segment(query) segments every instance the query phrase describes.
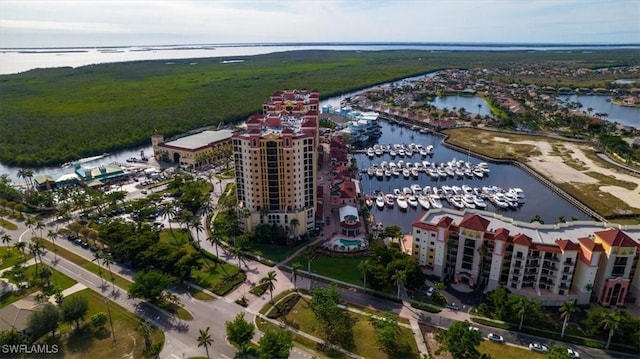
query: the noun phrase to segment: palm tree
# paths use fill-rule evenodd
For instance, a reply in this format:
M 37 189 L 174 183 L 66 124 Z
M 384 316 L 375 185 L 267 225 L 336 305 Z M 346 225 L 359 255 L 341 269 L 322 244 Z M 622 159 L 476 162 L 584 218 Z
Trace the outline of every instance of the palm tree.
M 211 243 L 211 245 L 215 247 L 216 253 L 216 257 L 219 258 L 219 248 L 218 248 L 221 244 L 222 243 L 221 236 L 214 230 L 211 236 L 206 239 Z
M 143 336 L 145 343 L 145 352 L 149 350 L 151 346 L 151 328 L 150 324 L 146 321 L 144 321 L 140 323 L 141 324 L 137 327 L 137 331 Z
M 3 236 L 2 234 L 1 240 L 3 244 L 5 246 L 9 244 L 12 240 L 11 236 L 7 235 L 9 234 L 4 234 Z M 9 250 L 8 252 L 7 250 L 7 257 L 10 253 Z
M 40 270 L 39 275 L 39 277 L 44 280 L 46 280 L 47 288 L 50 284 L 50 279 L 53 274 L 53 273 L 50 268 L 49 268 L 45 266 Z
M 297 278 L 299 274 L 302 267 L 302 265 L 298 262 L 296 262 L 292 264 L 291 268 L 292 272 L 292 276 L 294 287 L 294 288 L 298 289 L 296 287 Z
M 593 289 L 593 284 L 591 283 L 587 283 L 586 285 L 585 283 L 584 289 L 589 292 L 589 302 L 591 299 L 591 293 Z
M 392 275 L 391 279 L 395 282 L 394 283 L 397 287 L 397 298 L 400 299 L 400 293 L 401 289 L 405 282 L 407 275 L 407 271 L 405 270 L 398 270 Z
M 248 358 L 251 353 L 251 347 L 250 347 L 245 343 L 243 343 L 238 349 L 234 358 L 243 359 L 244 359 Z
M 109 271 L 112 282 L 114 281 L 114 277 L 112 271 L 110 267 L 110 265 L 114 264 L 114 262 L 113 257 L 109 254 L 107 254 L 102 257 L 102 263 L 106 266 Z
M 619 310 L 609 311 L 603 316 L 601 320 L 601 324 L 604 329 L 609 329 L 608 339 L 606 345 L 606 349 L 609 349 L 610 344 L 612 337 L 616 331 L 618 331 L 622 322 L 622 316 Z
M 267 276 L 263 277 L 260 281 L 260 284 L 264 286 L 269 290 L 271 302 L 273 303 L 273 291 L 275 288 L 275 282 L 277 282 L 276 273 L 276 272 L 272 270 L 267 273 Z
M 32 236 L 33 237 L 35 237 L 35 232 L 34 228 L 36 224 L 36 221 L 34 217 L 30 216 L 26 219 L 25 223 L 27 227 L 31 230 Z
M 21 252 L 23 255 L 25 252 L 26 242 L 18 242 L 14 244 L 14 248 L 15 248 Z
M 37 276 L 38 272 L 38 262 L 42 253 L 42 247 L 41 242 L 37 241 L 28 245 L 29 252 L 33 255 L 35 262 L 35 273 Z
M 578 308 L 575 302 L 576 301 L 565 301 L 559 309 L 562 318 L 564 319 L 562 328 L 561 337 L 561 339 L 564 335 L 567 323 L 568 323 L 570 316 L 578 310 Z
M 51 241 L 54 247 L 54 256 L 56 255 L 57 249 L 55 242 L 55 240 L 57 237 L 57 233 L 53 230 L 48 230 L 47 238 Z
M 98 251 L 96 251 L 95 253 L 94 251 L 94 256 L 91 262 L 96 262 L 98 266 L 98 272 L 101 279 L 101 283 L 104 284 L 104 280 L 102 274 L 102 266 L 101 268 L 100 261 L 102 260 L 103 256 L 102 252 Z
M 516 303 L 514 304 L 514 308 L 520 318 L 519 330 L 521 330 L 523 323 L 524 318 L 527 313 L 531 310 L 532 306 L 532 302 L 526 297 L 522 296 L 518 296 Z
M 197 337 L 198 347 L 204 346 L 206 351 L 207 357 L 208 358 L 210 358 L 208 348 L 210 346 L 214 343 L 214 341 L 211 336 L 209 332 L 210 331 L 210 327 L 205 328 L 207 329 L 199 329 L 200 334 L 198 338 Z
M 200 243 L 199 234 L 199 233 L 204 231 L 204 228 L 200 219 L 198 216 L 196 216 L 192 219 L 191 224 L 191 229 L 195 230 L 197 239 L 197 242 Z
M 362 272 L 363 276 L 363 285 L 366 289 L 367 285 L 367 273 L 370 271 L 372 264 L 370 259 L 364 259 L 366 260 L 360 262 L 358 265 L 358 269 Z
M 172 232 L 171 219 L 175 217 L 176 213 L 175 205 L 174 202 L 170 202 L 165 204 L 165 205 L 162 209 L 160 214 L 162 218 L 163 218 L 168 221 L 170 232 Z
M 43 238 L 42 231 L 45 227 L 45 225 L 42 221 L 38 220 L 37 219 L 35 226 L 35 230 L 36 228 L 39 232 L 39 238 Z

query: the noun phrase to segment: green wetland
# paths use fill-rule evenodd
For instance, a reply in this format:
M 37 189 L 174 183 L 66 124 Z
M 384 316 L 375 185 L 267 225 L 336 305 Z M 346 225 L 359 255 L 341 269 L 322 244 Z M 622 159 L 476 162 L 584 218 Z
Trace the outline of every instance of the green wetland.
M 239 122 L 251 114 L 260 111 L 261 104 L 272 92 L 285 88 L 317 88 L 324 98 L 395 80 L 447 68 L 501 68 L 536 66 L 545 62 L 569 68 L 595 68 L 639 64 L 637 50 L 594 51 L 587 53 L 547 52 L 438 52 L 406 50 L 369 52 L 308 50 L 239 57 L 243 62 L 222 63 L 226 58 L 143 61 L 101 64 L 72 68 L 39 69 L 17 74 L 0 76 L 0 163 L 16 166 L 35 166 L 54 165 L 84 157 L 149 143 L 149 136 L 156 132 L 169 136 L 204 127 Z M 601 79 L 577 78 L 560 80 L 563 86 L 607 86 Z

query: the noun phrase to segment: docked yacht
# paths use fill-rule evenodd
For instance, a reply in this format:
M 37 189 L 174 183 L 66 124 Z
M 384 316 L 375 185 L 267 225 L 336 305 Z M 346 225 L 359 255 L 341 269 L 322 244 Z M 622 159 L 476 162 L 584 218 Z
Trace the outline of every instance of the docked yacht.
M 418 196 L 418 203 L 426 210 L 430 209 L 431 205 L 430 201 L 429 200 L 429 196 L 427 195 L 422 195 Z
M 377 196 L 376 200 L 376 204 L 378 208 L 383 209 L 385 206 L 385 200 L 384 195 L 381 194 Z
M 476 208 L 482 209 L 486 208 L 487 204 L 486 203 L 480 196 L 476 195 L 474 195 L 473 198 L 473 203 L 475 204 Z
M 413 195 L 418 195 L 422 190 L 421 186 L 418 184 L 412 184 L 410 188 L 411 190 Z
M 394 205 L 395 200 L 395 196 L 390 194 L 386 194 L 388 195 L 385 195 L 385 200 L 387 207 L 393 207 Z
M 404 168 L 402 171 L 403 176 L 406 178 L 410 178 L 411 174 L 411 172 L 408 168 Z
M 418 206 L 418 201 L 415 195 L 410 195 L 407 197 L 407 201 L 410 206 L 414 207 L 414 208 Z
M 437 194 L 431 194 L 429 197 L 429 202 L 430 200 L 431 207 L 438 209 L 443 207 L 440 196 Z
M 408 205 L 406 198 L 402 195 L 396 197 L 396 201 L 400 209 L 407 209 Z
M 462 203 L 464 207 L 472 209 L 476 208 L 473 197 L 475 196 L 471 194 L 465 194 L 461 196 L 462 200 Z

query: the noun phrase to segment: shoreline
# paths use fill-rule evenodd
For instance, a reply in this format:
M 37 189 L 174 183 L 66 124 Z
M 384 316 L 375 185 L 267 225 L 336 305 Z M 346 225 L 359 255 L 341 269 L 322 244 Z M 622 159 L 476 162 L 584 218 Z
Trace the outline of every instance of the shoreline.
M 640 208 L 628 206 L 628 213 L 603 213 L 595 209 L 593 203 L 598 203 L 597 198 L 583 196 L 579 198 L 567 189 L 573 189 L 579 193 L 578 185 L 582 183 L 597 186 L 603 191 L 623 202 L 622 197 L 636 203 L 640 203 L 640 194 L 634 192 L 640 185 L 640 178 L 633 175 L 621 174 L 601 166 L 594 166 L 601 173 L 616 173 L 620 177 L 632 177 L 636 187 L 632 190 L 627 190 L 620 186 L 610 186 L 586 175 L 581 171 L 565 164 L 565 168 L 559 169 L 551 157 L 557 157 L 546 153 L 537 154 L 529 157 L 531 160 L 527 163 L 523 162 L 516 157 L 510 158 L 499 158 L 477 151 L 477 147 L 467 147 L 454 143 L 457 137 L 453 134 L 439 132 L 435 132 L 443 137 L 442 144 L 462 152 L 469 152 L 488 161 L 499 163 L 510 163 L 522 169 L 543 184 L 593 218 L 603 222 L 609 222 L 616 219 L 633 218 L 640 217 Z M 516 134 L 488 129 L 474 129 L 474 131 L 483 131 L 490 134 L 494 141 L 510 144 L 525 144 L 526 141 L 513 142 L 500 136 L 512 136 Z M 533 136 L 552 141 L 561 141 L 574 147 L 571 151 L 577 150 L 579 145 L 585 145 L 584 142 L 544 135 L 518 134 L 516 136 Z M 633 197 L 628 197 L 634 194 L 639 199 L 635 202 Z M 548 145 L 549 141 L 537 141 Z M 460 129 L 448 129 L 454 132 Z M 544 168 L 544 164 L 548 164 L 548 168 Z M 616 171 L 622 170 L 616 166 Z M 591 161 L 591 166 L 596 164 Z

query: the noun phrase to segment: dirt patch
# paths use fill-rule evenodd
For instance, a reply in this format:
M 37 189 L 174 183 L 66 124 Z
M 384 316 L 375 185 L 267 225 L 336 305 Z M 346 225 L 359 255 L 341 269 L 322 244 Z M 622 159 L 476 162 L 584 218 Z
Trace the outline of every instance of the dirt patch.
M 582 184 L 597 184 L 602 182 L 585 173 L 590 171 L 631 183 L 637 183 L 640 187 L 640 178 L 623 173 L 618 172 L 614 169 L 602 166 L 594 161 L 586 155 L 584 151 L 593 151 L 586 145 L 568 142 L 556 147 L 546 141 L 513 141 L 503 137 L 494 137 L 494 141 L 535 146 L 540 153 L 528 158 L 527 163 L 530 167 L 556 183 L 573 183 L 578 186 Z M 640 208 L 640 193 L 637 189 L 631 190 L 618 186 L 608 185 L 599 187 L 600 190 L 617 198 L 633 208 Z M 573 166 L 566 164 L 573 162 Z
M 434 359 L 453 359 L 453 357 L 448 351 L 444 351 L 438 355 L 435 354 L 437 350 L 441 347 L 440 343 L 435 339 L 435 335 L 440 329 L 432 326 L 420 323 L 419 326 L 422 333 L 430 355 Z

